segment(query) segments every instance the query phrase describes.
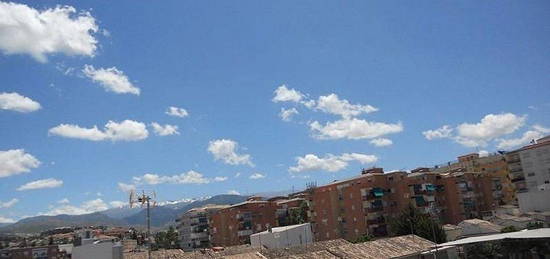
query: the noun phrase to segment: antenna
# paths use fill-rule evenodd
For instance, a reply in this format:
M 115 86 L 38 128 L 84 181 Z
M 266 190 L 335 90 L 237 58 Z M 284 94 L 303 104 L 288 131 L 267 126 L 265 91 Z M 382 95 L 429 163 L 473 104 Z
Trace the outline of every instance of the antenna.
M 157 203 L 156 200 L 156 191 L 151 191 L 145 192 L 145 190 L 142 190 L 142 194 L 136 196 L 135 190 L 131 190 L 129 197 L 129 205 L 131 209 L 135 203 L 139 203 L 142 207 L 146 206 L 146 214 L 147 232 L 146 241 L 148 245 L 148 258 L 151 259 L 151 248 L 152 242 L 150 230 L 150 218 L 151 220 L 150 214 L 151 202 L 153 207 L 155 207 Z

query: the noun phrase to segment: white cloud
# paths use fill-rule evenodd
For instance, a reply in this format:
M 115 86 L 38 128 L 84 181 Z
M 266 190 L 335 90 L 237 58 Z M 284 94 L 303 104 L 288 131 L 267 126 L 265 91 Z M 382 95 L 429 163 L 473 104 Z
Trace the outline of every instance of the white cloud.
M 71 56 L 73 55 L 94 56 L 97 46 L 97 42 L 93 34 L 99 30 L 94 18 L 87 12 L 81 12 L 77 13 L 74 7 L 68 6 L 59 6 L 44 10 L 38 10 L 23 4 L 0 2 L 0 50 L 6 54 L 26 54 L 30 55 L 39 62 L 46 62 L 48 54 L 60 53 Z
M 42 163 L 29 153 L 25 153 L 24 149 L 13 149 L 15 150 L 0 151 L 0 178 L 23 173 L 30 172 L 31 169 L 36 168 Z
M 109 92 L 113 92 L 119 94 L 129 94 L 140 95 L 140 89 L 136 87 L 131 83 L 126 75 L 115 67 L 107 68 L 100 68 L 96 69 L 91 65 L 85 65 L 82 71 L 85 75 L 93 81 L 99 83 L 105 90 Z
M 30 182 L 23 185 L 16 189 L 19 191 L 31 190 L 38 189 L 55 188 L 60 187 L 63 185 L 63 181 L 52 178 L 46 178 L 48 179 L 43 179 Z
M 239 172 L 237 172 L 234 177 L 236 178 L 240 177 L 241 173 Z
M 280 85 L 274 92 L 275 95 L 272 100 L 274 102 L 299 102 L 303 99 L 303 94 L 298 91 L 294 89 L 289 89 L 284 85 Z
M 510 149 L 531 143 L 531 141 L 536 140 L 543 137 L 550 132 L 550 128 L 545 128 L 539 125 L 534 125 L 531 130 L 524 132 L 522 136 L 518 138 L 506 139 L 498 139 L 497 142 L 498 142 L 497 147 L 499 149 Z
M 159 124 L 155 122 L 154 122 L 150 124 L 152 126 L 155 133 L 156 134 L 160 136 L 177 135 L 181 134 L 178 131 L 178 126 L 174 125 L 165 124 L 164 126 Z
M 393 144 L 392 140 L 384 138 L 376 138 L 371 140 L 370 143 L 378 147 L 380 147 L 389 146 Z
M 91 128 L 83 128 L 77 125 L 67 124 L 61 124 L 49 130 L 50 134 L 63 137 L 81 139 L 95 141 L 111 140 L 112 141 L 136 141 L 146 139 L 148 136 L 148 132 L 144 123 L 131 120 L 125 120 L 119 123 L 112 121 L 110 121 L 105 125 L 104 130 L 100 130 L 95 126 Z
M 322 171 L 335 172 L 340 171 L 346 168 L 350 161 L 356 161 L 362 164 L 374 163 L 379 159 L 373 155 L 368 155 L 357 153 L 345 153 L 337 157 L 336 155 L 328 154 L 323 157 L 319 157 L 313 154 L 307 154 L 303 157 L 296 157 L 297 165 L 289 168 L 290 172 L 296 173 L 308 171 Z
M 480 157 L 485 157 L 489 156 L 489 152 L 485 150 L 480 150 L 478 153 Z
M 215 160 L 222 160 L 224 163 L 234 165 L 246 164 L 253 167 L 253 163 L 251 161 L 251 156 L 248 154 L 238 154 L 237 151 L 238 147 L 238 143 L 232 140 L 228 139 L 221 139 L 217 140 L 209 141 L 208 151 L 213 154 Z
M 70 203 L 69 199 L 68 198 L 64 198 L 58 201 L 57 202 L 57 203 L 62 204 L 66 204 Z
M 235 195 L 240 195 L 240 193 L 238 191 L 234 190 L 230 190 L 226 193 L 228 194 Z
M 283 121 L 291 121 L 293 115 L 299 114 L 299 112 L 294 108 L 287 109 L 281 108 L 279 115 Z
M 138 177 L 133 177 L 135 184 L 147 184 L 152 185 L 168 183 L 173 184 L 205 184 L 210 182 L 210 179 L 204 177 L 201 173 L 192 170 L 178 175 L 168 176 L 161 176 L 157 174 L 152 174 L 148 173 Z
M 127 202 L 119 201 L 113 201 L 109 202 L 109 204 L 110 206 L 115 208 L 119 208 L 123 207 L 128 204 Z
M 222 182 L 228 180 L 228 177 L 216 176 L 218 177 L 214 177 L 213 180 L 213 181 L 218 182 Z
M 361 139 L 368 139 L 377 138 L 388 134 L 397 133 L 403 131 L 403 127 L 401 122 L 394 124 L 390 124 L 379 122 L 372 122 L 355 118 L 345 119 L 327 123 L 323 126 L 317 121 L 310 123 L 310 129 L 314 134 L 313 136 L 320 139 L 341 139 L 343 138 L 356 140 Z
M 369 113 L 377 111 L 378 109 L 370 105 L 350 104 L 348 100 L 342 99 L 342 100 L 335 94 L 333 93 L 326 96 L 320 96 L 318 99 L 316 109 L 320 110 L 327 113 L 332 114 L 339 115 L 346 119 L 357 116 L 363 113 Z
M 10 218 L 8 218 L 0 216 L 0 223 L 15 223 L 16 221 L 14 219 Z
M 20 95 L 16 92 L 8 93 L 2 92 L 4 93 L 0 93 L 0 109 L 6 110 L 10 110 L 25 113 L 32 112 L 40 109 L 41 105 L 37 102 L 27 97 Z
M 483 147 L 488 145 L 488 143 L 501 137 L 515 132 L 525 124 L 526 116 L 520 116 L 510 113 L 503 113 L 499 114 L 489 114 L 483 117 L 479 123 L 463 123 L 454 128 L 448 125 L 445 125 L 435 130 L 424 131 L 423 133 L 427 140 L 431 140 L 439 138 L 449 138 L 462 145 L 468 147 Z M 512 144 L 504 143 L 503 146 L 508 146 Z M 457 134 L 452 134 L 454 130 Z
M 249 179 L 251 179 L 255 180 L 264 178 L 267 176 L 264 174 L 259 173 L 255 173 L 251 175 L 250 174 Z
M 0 208 L 9 208 L 16 204 L 16 203 L 20 201 L 19 200 L 15 198 L 14 198 L 10 200 L 5 202 L 0 201 Z
M 118 187 L 121 191 L 125 192 L 129 192 L 133 190 L 135 191 L 136 187 L 136 186 L 132 184 L 120 183 L 119 181 L 118 186 Z
M 62 214 L 73 215 L 78 215 L 92 213 L 107 210 L 109 207 L 102 199 L 98 198 L 96 199 L 83 202 L 80 206 L 75 206 L 67 204 L 64 204 L 59 207 L 52 209 L 43 215 L 58 215 Z
M 452 136 L 453 128 L 452 128 L 448 125 L 443 125 L 443 126 L 437 129 L 433 130 L 429 130 L 422 132 L 426 139 L 430 140 L 442 138 L 448 138 Z
M 189 114 L 186 109 L 182 108 L 175 107 L 171 106 L 171 108 L 170 106 L 166 112 L 166 114 L 171 115 L 169 116 L 174 116 L 182 118 L 189 116 Z
M 503 113 L 501 114 L 489 114 L 483 117 L 480 122 L 475 124 L 463 123 L 457 126 L 457 137 L 456 141 L 461 144 L 472 147 L 479 146 L 486 146 L 489 141 L 514 132 L 524 125 L 527 116 L 520 116 L 510 113 Z

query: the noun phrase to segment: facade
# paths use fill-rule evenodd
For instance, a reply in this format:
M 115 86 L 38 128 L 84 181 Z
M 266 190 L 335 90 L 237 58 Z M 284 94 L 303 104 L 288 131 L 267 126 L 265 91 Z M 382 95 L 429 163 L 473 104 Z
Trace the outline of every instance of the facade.
M 181 248 L 186 251 L 190 251 L 199 248 L 205 248 L 210 246 L 209 219 L 213 213 L 229 206 L 223 205 L 208 205 L 201 208 L 195 208 L 188 211 L 181 215 L 176 221 L 177 225 L 176 227 L 179 233 L 180 243 Z
M 412 205 L 422 211 L 431 214 L 441 222 L 446 223 L 456 224 L 466 219 L 481 217 L 485 214 L 490 213 L 498 205 L 494 198 L 492 179 L 489 175 L 481 173 L 460 172 L 441 174 L 421 169 L 409 174 L 405 172 L 384 173 L 380 167 L 362 171 L 360 176 L 314 188 L 310 191 L 309 202 L 310 214 L 315 240 L 319 241 L 340 238 L 354 240 L 366 234 L 376 236 L 387 236 L 389 232 L 388 223 L 391 218 L 399 215 L 401 211 Z
M 265 248 L 270 249 L 292 247 L 298 246 L 302 246 L 313 243 L 313 238 L 311 230 L 311 226 L 308 222 L 303 224 L 293 225 L 273 228 L 259 233 L 252 234 L 250 237 L 250 242 L 252 247 Z
M 276 217 L 277 203 L 273 201 L 265 201 L 257 199 L 250 199 L 245 202 L 233 205 L 219 210 L 212 214 L 209 229 L 211 237 L 212 246 L 231 246 L 250 243 L 250 235 L 267 230 L 278 225 Z
M 511 180 L 515 185 L 518 192 L 517 197 L 521 212 L 540 211 L 550 211 L 550 202 L 547 197 L 550 197 L 550 136 L 537 140 L 535 143 L 507 153 L 508 165 L 511 175 Z
M 36 258 L 39 259 L 43 259 L 58 258 L 58 255 L 60 255 L 59 250 L 57 245 L 53 245 L 49 246 L 35 247 L 15 248 L 12 248 L 0 250 L 0 258 L 21 259 L 32 259 Z
M 75 246 L 72 250 L 72 258 L 77 259 L 87 259 L 91 258 L 98 259 L 123 259 L 123 247 L 120 242 L 108 241 L 98 241 L 96 242 L 79 246 Z
M 510 173 L 507 158 L 507 156 L 499 153 L 495 153 L 482 157 L 477 153 L 472 153 L 457 157 L 457 161 L 452 161 L 442 165 L 438 165 L 429 170 L 437 173 L 466 172 L 477 172 L 485 174 L 491 177 L 494 190 L 495 188 L 494 198 L 498 203 L 500 205 L 506 205 L 517 204 L 516 191 L 516 187 L 509 177 Z

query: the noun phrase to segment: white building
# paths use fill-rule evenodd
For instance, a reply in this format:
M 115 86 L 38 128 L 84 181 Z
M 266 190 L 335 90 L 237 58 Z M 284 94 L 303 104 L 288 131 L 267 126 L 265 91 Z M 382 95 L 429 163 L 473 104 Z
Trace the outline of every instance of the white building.
M 181 248 L 186 251 L 191 251 L 198 248 L 205 248 L 210 246 L 209 221 L 210 216 L 215 212 L 221 209 L 228 207 L 227 205 L 207 205 L 201 208 L 194 208 L 189 210 L 176 219 L 176 227 L 179 233 L 180 243 Z
M 250 240 L 252 247 L 263 247 L 268 249 L 289 247 L 300 246 L 309 244 L 313 243 L 313 236 L 311 231 L 311 227 L 310 223 L 300 224 L 273 228 L 269 230 L 254 234 L 250 235 Z
M 97 241 L 93 243 L 79 246 L 75 246 L 72 250 L 72 258 L 75 259 L 123 259 L 123 247 L 119 242 L 107 241 Z
M 512 181 L 516 186 L 518 202 L 520 209 L 523 213 L 534 211 L 550 211 L 550 177 L 550 136 L 536 140 L 536 143 L 518 149 L 507 154 L 508 164 Z

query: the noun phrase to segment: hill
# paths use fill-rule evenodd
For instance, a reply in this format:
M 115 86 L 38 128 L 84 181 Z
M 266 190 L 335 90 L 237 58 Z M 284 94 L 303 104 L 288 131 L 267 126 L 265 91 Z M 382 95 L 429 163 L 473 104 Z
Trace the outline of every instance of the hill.
M 72 215 L 40 216 L 25 218 L 15 223 L 5 226 L 0 226 L 0 233 L 38 233 L 42 231 L 59 227 L 72 226 L 88 226 L 92 225 L 115 226 L 126 226 L 143 227 L 146 223 L 146 211 L 141 208 L 118 208 L 89 214 Z M 156 228 L 162 228 L 175 223 L 175 219 L 180 215 L 190 209 L 203 206 L 209 204 L 215 204 L 219 205 L 226 204 L 233 204 L 245 201 L 247 197 L 238 195 L 219 195 L 208 198 L 203 198 L 195 200 L 187 200 L 175 203 L 173 202 L 160 206 L 151 208 L 151 225 Z

